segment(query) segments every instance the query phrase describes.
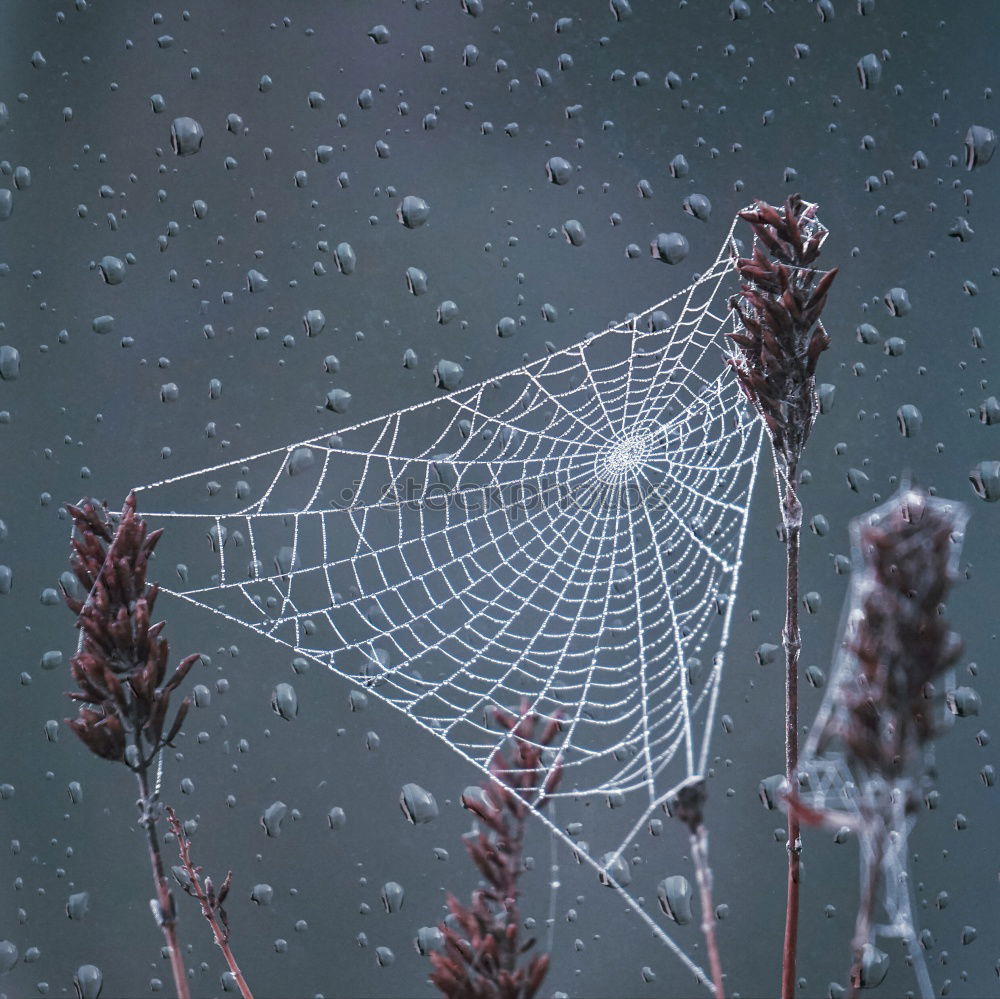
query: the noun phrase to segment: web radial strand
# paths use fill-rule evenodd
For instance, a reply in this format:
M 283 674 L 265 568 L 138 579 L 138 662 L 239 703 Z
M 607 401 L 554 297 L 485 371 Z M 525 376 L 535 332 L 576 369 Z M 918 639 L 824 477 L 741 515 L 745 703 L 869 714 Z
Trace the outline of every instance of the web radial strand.
M 161 580 L 162 589 L 322 664 L 392 705 L 484 770 L 503 741 L 490 709 L 528 702 L 540 715 L 564 714 L 560 795 L 635 802 L 596 832 L 604 851 L 620 851 L 671 789 L 705 767 L 762 434 L 723 360 L 733 319 L 725 304 L 733 245 L 731 230 L 715 262 L 690 286 L 618 326 L 490 380 L 374 420 L 139 488 L 139 507 L 184 558 L 177 583 Z

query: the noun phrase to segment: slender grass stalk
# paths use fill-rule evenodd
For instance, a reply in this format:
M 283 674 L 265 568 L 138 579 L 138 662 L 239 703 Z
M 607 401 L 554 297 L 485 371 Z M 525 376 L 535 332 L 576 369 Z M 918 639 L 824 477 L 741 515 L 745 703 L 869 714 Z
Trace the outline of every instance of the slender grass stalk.
M 190 841 L 173 808 L 167 806 L 168 823 L 177 841 L 182 870 L 186 876 L 184 891 L 198 901 L 203 915 L 210 925 L 215 942 L 222 952 L 243 999 L 254 999 L 229 944 L 230 934 L 227 915 L 223 906 L 232 882 L 232 871 L 228 872 L 217 894 L 210 877 L 201 878 L 201 867 L 194 865 L 191 858 Z
M 713 876 L 708 857 L 708 835 L 704 820 L 704 808 L 707 798 L 707 787 L 703 777 L 695 776 L 684 782 L 677 790 L 668 803 L 669 813 L 686 823 L 689 829 L 691 852 L 699 891 L 701 911 L 701 928 L 706 946 L 712 978 L 715 999 L 725 999 L 724 977 L 715 929 L 715 911 L 712 892 Z
M 167 945 L 178 999 L 190 999 L 187 978 L 176 930 L 176 915 L 172 896 L 165 877 L 156 826 L 159 808 L 156 791 L 149 788 L 149 770 L 179 733 L 191 702 L 185 697 L 168 729 L 166 723 L 172 692 L 179 686 L 200 655 L 187 656 L 167 679 L 168 642 L 160 635 L 165 623 L 150 624 L 158 589 L 146 582 L 147 565 L 162 532 L 147 533 L 145 522 L 135 516 L 135 497 L 130 494 L 114 530 L 104 510 L 84 501 L 79 507 L 66 504 L 75 527 L 70 565 L 85 598 L 64 589 L 65 602 L 77 616 L 80 638 L 77 651 L 70 661 L 71 675 L 79 689 L 66 695 L 79 704 L 78 716 L 65 722 L 92 752 L 103 759 L 123 763 L 138 779 L 140 824 L 145 832 L 156 894 L 150 905 Z
M 730 335 L 738 350 L 726 361 L 734 368 L 740 384 L 764 423 L 772 445 L 786 551 L 786 610 L 783 638 L 785 660 L 785 776 L 789 787 L 796 787 L 798 763 L 798 664 L 801 645 L 798 621 L 798 572 L 802 509 L 796 489 L 799 464 L 819 408 L 815 379 L 816 362 L 830 341 L 819 319 L 837 269 L 823 273 L 813 267 L 828 231 L 816 219 L 816 206 L 791 195 L 780 209 L 761 201 L 739 215 L 752 226 L 755 236 L 752 256 L 735 261 L 741 280 L 741 294 L 731 301 L 744 330 Z M 792 999 L 795 993 L 801 842 L 798 816 L 790 811 L 787 843 L 788 867 L 781 989 L 782 999 Z
M 140 824 L 145 831 L 154 882 L 157 894 L 156 899 L 150 901 L 154 916 L 161 928 L 169 951 L 172 974 L 179 999 L 187 999 L 190 995 L 181 951 L 176 930 L 176 913 L 173 899 L 165 874 L 158 837 L 155 827 L 155 798 L 150 792 L 147 772 L 145 768 L 136 774 L 139 787 Z

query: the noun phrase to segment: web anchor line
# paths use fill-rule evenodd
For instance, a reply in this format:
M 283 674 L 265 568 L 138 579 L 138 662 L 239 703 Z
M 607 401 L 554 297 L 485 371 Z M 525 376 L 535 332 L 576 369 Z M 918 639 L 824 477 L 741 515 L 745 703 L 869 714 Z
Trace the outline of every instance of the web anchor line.
M 559 811 L 562 822 L 587 798 L 602 798 L 615 807 L 588 831 L 589 848 L 537 811 L 546 828 L 616 891 L 695 976 L 708 985 L 709 977 L 610 870 L 675 788 L 707 769 L 761 437 L 730 367 L 722 364 L 736 320 L 724 303 L 735 246 L 732 226 L 715 260 L 690 286 L 601 333 L 478 384 L 336 431 L 135 488 L 149 524 L 169 527 L 165 543 L 184 553 L 176 582 L 160 581 L 162 591 L 316 662 L 400 711 L 484 773 L 507 735 L 492 720 L 492 708 L 527 705 L 545 719 L 561 712 L 564 722 Z

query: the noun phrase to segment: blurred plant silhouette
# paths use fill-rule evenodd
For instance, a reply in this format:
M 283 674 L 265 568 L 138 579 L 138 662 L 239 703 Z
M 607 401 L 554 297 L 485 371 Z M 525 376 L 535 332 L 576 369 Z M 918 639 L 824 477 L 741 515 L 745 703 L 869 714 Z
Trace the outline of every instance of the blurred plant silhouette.
M 489 768 L 493 779 L 482 782 L 482 797 L 463 794 L 462 805 L 474 813 L 485 829 L 466 837 L 465 846 L 486 884 L 474 891 L 469 907 L 448 894 L 449 920 L 439 926 L 444 938 L 443 950 L 429 953 L 433 969 L 429 980 L 449 999 L 531 999 L 539 990 L 549 965 L 550 955 L 541 952 L 522 964 L 522 958 L 536 941 L 520 939 L 521 922 L 518 904 L 524 833 L 529 807 L 543 808 L 546 796 L 557 788 L 563 768 L 558 758 L 549 766 L 544 757 L 562 728 L 559 714 L 544 720 L 529 710 L 529 701 L 524 700 L 518 716 L 498 707 L 493 710 L 498 723 L 509 731 L 510 759 L 498 750 Z
M 844 658 L 829 708 L 820 714 L 810 742 L 822 753 L 831 742 L 839 745 L 854 782 L 854 811 L 810 807 L 789 795 L 789 810 L 808 823 L 856 829 L 862 842 L 862 888 L 852 947 L 849 996 L 879 983 L 887 968 L 885 957 L 874 945 L 874 915 L 880 880 L 887 890 L 906 891 L 905 900 L 890 917 L 907 914 L 912 958 L 924 997 L 934 992 L 913 931 L 907 884 L 890 885 L 889 860 L 904 871 L 907 836 L 920 800 L 917 791 L 925 752 L 936 733 L 935 715 L 943 716 L 943 699 L 935 683 L 957 660 L 963 645 L 943 615 L 943 603 L 951 586 L 959 547 L 955 542 L 966 521 L 965 505 L 929 496 L 922 488 L 904 488 L 880 508 L 852 522 L 856 564 L 853 578 L 854 606 L 847 618 L 842 643 Z
M 799 464 L 820 407 L 814 374 L 819 356 L 831 343 L 819 319 L 838 269 L 822 272 L 814 267 L 827 233 L 816 217 L 816 207 L 793 193 L 779 209 L 760 200 L 738 216 L 750 224 L 755 235 L 752 256 L 734 261 L 741 280 L 741 292 L 729 302 L 741 321 L 743 332 L 728 334 L 738 349 L 726 362 L 733 367 L 742 388 L 764 423 L 772 445 L 786 551 L 786 614 L 783 637 L 786 664 L 785 687 L 785 776 L 791 786 L 797 771 L 798 662 L 801 644 L 798 622 L 798 571 L 802 509 L 796 488 Z M 797 815 L 788 815 L 788 875 L 781 992 L 782 999 L 793 999 L 795 994 L 801 845 Z
M 64 587 L 64 600 L 77 617 L 80 636 L 77 651 L 70 661 L 71 674 L 79 689 L 66 695 L 80 704 L 77 717 L 65 721 L 91 751 L 100 758 L 125 764 L 136 776 L 139 792 L 140 825 L 145 830 L 156 893 L 149 905 L 165 937 L 178 999 L 189 997 L 186 974 L 176 932 L 176 916 L 173 899 L 165 876 L 155 824 L 159 815 L 158 794 L 150 788 L 150 770 L 180 731 L 191 701 L 184 698 L 167 728 L 171 696 L 200 657 L 198 653 L 185 657 L 167 679 L 168 642 L 161 634 L 166 622 L 150 623 L 158 588 L 147 583 L 148 563 L 162 531 L 147 532 L 146 522 L 136 517 L 136 500 L 131 493 L 115 526 L 105 509 L 85 500 L 78 506 L 66 504 L 74 526 L 70 567 L 81 588 L 82 598 Z

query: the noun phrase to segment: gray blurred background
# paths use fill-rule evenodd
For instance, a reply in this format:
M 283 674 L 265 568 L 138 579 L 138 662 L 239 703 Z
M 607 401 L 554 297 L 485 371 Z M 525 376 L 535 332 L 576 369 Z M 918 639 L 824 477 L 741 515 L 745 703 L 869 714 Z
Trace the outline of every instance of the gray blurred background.
M 951 618 L 967 642 L 957 679 L 980 692 L 981 716 L 958 719 L 936 750 L 938 807 L 921 812 L 913 840 L 915 889 L 935 988 L 957 998 L 996 995 L 1000 942 L 995 791 L 980 774 L 995 761 L 997 508 L 976 498 L 967 477 L 977 462 L 1000 460 L 1000 429 L 979 422 L 979 405 L 994 392 L 1000 264 L 1000 158 L 968 174 L 963 141 L 969 126 L 998 127 L 995 0 L 820 0 L 643 0 L 358 2 L 163 4 L 36 0 L 0 7 L 0 187 L 11 189 L 10 216 L 0 222 L 0 342 L 20 352 L 0 385 L 0 561 L 13 575 L 0 603 L 3 634 L 0 740 L 0 936 L 18 947 L 19 961 L 0 981 L 2 996 L 73 995 L 73 972 L 87 962 L 102 968 L 105 998 L 170 992 L 129 775 L 90 756 L 66 728 L 50 742 L 45 722 L 69 715 L 67 661 L 76 645 L 72 617 L 51 593 L 66 565 L 68 523 L 59 504 L 92 494 L 118 509 L 129 487 L 325 433 L 340 420 L 322 406 L 334 386 L 352 393 L 351 419 L 360 421 L 437 395 L 431 370 L 440 358 L 461 362 L 470 385 L 653 305 L 711 263 L 736 211 L 756 196 L 775 202 L 795 190 L 817 203 L 831 233 L 822 258 L 841 269 L 824 319 L 834 342 L 819 375 L 837 390 L 808 447 L 805 517 L 825 516 L 829 532 L 804 536 L 802 590 L 819 592 L 823 606 L 803 620 L 803 664 L 829 669 L 846 582 L 830 556 L 848 553 L 848 521 L 893 492 L 902 474 L 973 507 Z M 195 859 L 217 878 L 233 868 L 233 946 L 256 996 L 431 996 L 427 963 L 412 947 L 417 928 L 442 918 L 445 889 L 467 899 L 477 880 L 460 841 L 470 822 L 457 800 L 477 772 L 384 704 L 351 713 L 346 682 L 317 667 L 295 678 L 285 649 L 164 598 L 174 659 L 199 649 L 211 657 L 192 677 L 213 689 L 211 704 L 192 712 L 165 776 L 164 797 L 197 823 Z M 781 769 L 781 664 L 757 665 L 755 648 L 780 641 L 784 563 L 768 455 L 762 456 L 720 709 L 734 725 L 716 734 L 709 814 L 722 954 L 732 993 L 761 998 L 777 993 L 784 900 L 783 816 L 758 804 L 757 781 Z M 541 929 L 552 908 L 552 967 L 542 992 L 580 996 L 702 996 L 686 971 L 594 876 L 532 826 L 524 911 Z M 845 977 L 857 887 L 857 844 L 807 833 L 802 907 L 801 996 L 820 997 Z M 221 995 L 222 962 L 192 901 L 180 896 L 181 932 L 195 996 Z M 680 828 L 641 840 L 631 890 L 652 900 L 661 877 L 691 872 Z M 441 816 L 429 825 L 408 826 L 397 805 L 401 786 L 413 780 L 437 796 Z M 178 115 L 197 119 L 205 137 L 196 155 L 174 156 L 169 127 Z M 688 259 L 672 267 L 649 256 L 649 240 L 676 229 L 690 241 Z M 898 942 L 887 942 L 893 966 L 877 996 L 903 996 L 914 986 Z M 290 724 L 270 711 L 273 685 L 293 678 L 303 709 Z M 429 223 L 412 232 L 395 222 L 395 205 L 409 193 L 430 203 Z M 265 838 L 259 816 L 277 799 L 294 809 L 278 838 Z M 134 254 L 119 285 L 102 282 L 97 261 Z M 378 894 L 388 879 L 406 888 L 402 911 L 387 915 Z M 544 165 L 557 154 L 575 168 L 569 185 L 549 184 Z M 906 288 L 913 311 L 891 317 L 882 299 L 891 287 Z M 331 249 L 346 240 L 357 253 L 355 273 L 338 274 Z M 696 192 L 712 201 L 707 222 L 684 214 L 682 200 Z M 403 277 L 410 265 L 428 273 L 429 294 L 412 296 Z M 915 404 L 923 426 L 904 439 L 895 412 Z M 314 307 L 326 312 L 325 332 L 307 339 L 301 316 Z M 694 922 L 675 935 L 699 962 L 702 940 Z M 434 309 L 446 298 L 458 303 L 461 321 L 438 325 Z M 872 53 L 882 72 L 863 89 L 856 64 Z M 801 719 L 807 726 L 823 693 L 804 685 Z M 89 892 L 84 919 L 66 919 L 67 897 Z M 574 247 L 559 231 L 568 218 L 581 222 L 587 239 Z M 498 318 L 525 316 L 513 338 L 496 337 Z M 268 289 L 248 294 L 246 272 L 266 273 Z M 877 326 L 881 343 L 859 343 L 860 323 Z M 260 883 L 274 887 L 269 906 L 249 900 Z M 347 825 L 331 832 L 326 813 L 342 806 Z M 667 165 L 681 153 L 691 169 L 674 179 Z M 168 534 L 157 570 L 174 573 Z M 58 649 L 64 665 L 45 670 L 42 657 Z M 390 947 L 395 960 L 380 968 L 375 948 Z M 866 473 L 856 492 L 847 485 L 850 468 Z M 377 24 L 389 30 L 385 45 L 368 36 Z

